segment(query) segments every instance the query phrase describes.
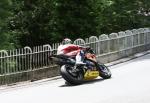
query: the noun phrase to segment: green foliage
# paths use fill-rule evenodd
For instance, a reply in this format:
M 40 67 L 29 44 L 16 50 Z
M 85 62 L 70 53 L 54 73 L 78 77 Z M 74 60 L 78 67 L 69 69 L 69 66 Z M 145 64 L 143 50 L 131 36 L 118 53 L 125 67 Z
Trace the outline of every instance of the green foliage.
M 0 15 L 1 13 L 0 18 L 0 49 L 10 49 L 14 48 L 13 44 L 10 40 L 11 36 L 9 33 L 10 33 L 9 30 L 8 26 L 7 25 L 8 21 L 9 23 L 9 18 L 11 15 L 12 14 L 10 8 L 12 4 L 11 0 L 1 0 L 0 5 Z
M 118 32 L 118 31 L 130 29 L 143 27 L 148 26 L 148 22 L 143 22 L 146 21 L 147 21 L 147 17 L 146 17 L 143 15 L 139 15 L 138 13 L 141 7 L 142 9 L 145 5 L 150 5 L 150 3 L 146 0 L 132 0 L 134 1 L 128 0 L 108 0 L 106 4 L 110 4 L 108 5 L 106 5 L 99 16 L 99 21 L 101 21 L 101 25 L 99 25 L 99 28 L 102 33 L 105 33 Z M 144 6 L 141 5 L 144 4 Z M 147 7 L 149 6 L 145 6 Z M 148 9 L 150 8 L 146 8 Z
M 91 35 L 95 35 L 97 34 L 96 30 L 96 26 L 99 24 L 96 21 L 96 12 L 94 10 L 93 5 L 92 7 L 93 0 L 56 0 L 56 32 L 57 34 L 62 36 L 62 38 L 66 37 L 73 38 L 71 39 L 79 38 L 79 34 L 81 38 L 89 37 Z
M 53 10 L 52 1 L 50 0 L 35 0 L 37 1 L 31 0 L 27 0 L 20 2 L 16 2 L 19 0 L 15 0 L 14 4 L 15 2 L 17 6 L 17 8 L 14 8 L 14 15 L 15 15 L 12 19 L 10 23 L 10 26 L 12 30 L 16 32 L 16 38 L 20 41 L 18 41 L 21 46 L 26 46 L 26 45 L 30 46 L 41 45 L 47 43 L 49 43 L 51 36 L 50 34 L 53 28 L 52 26 L 53 14 Z
M 21 45 L 24 46 L 28 45 L 29 46 L 41 45 L 46 43 L 50 43 L 57 42 L 61 40 L 65 37 L 68 37 L 72 39 L 78 38 L 80 34 L 81 38 L 87 37 L 90 35 L 95 35 L 96 33 L 96 26 L 99 24 L 95 22 L 96 15 L 95 17 L 94 11 L 92 7 L 91 2 L 89 2 L 89 0 L 80 1 L 76 0 L 39 0 L 34 1 L 28 0 L 28 1 L 20 3 L 17 10 L 16 8 L 15 11 L 15 15 L 11 22 L 11 27 L 13 31 L 17 32 L 17 38 L 18 38 Z
M 0 49 L 5 49 L 3 48 L 10 49 L 16 47 L 32 46 L 46 44 L 48 43 L 51 44 L 55 42 L 60 42 L 63 38 L 68 37 L 74 40 L 78 38 L 84 38 L 88 37 L 92 35 L 99 35 L 105 33 L 107 34 L 113 32 L 118 32 L 124 30 L 143 27 L 150 27 L 150 17 L 144 14 L 150 12 L 150 4 L 149 0 L 132 0 L 134 1 L 128 0 L 1 0 L 0 5 Z

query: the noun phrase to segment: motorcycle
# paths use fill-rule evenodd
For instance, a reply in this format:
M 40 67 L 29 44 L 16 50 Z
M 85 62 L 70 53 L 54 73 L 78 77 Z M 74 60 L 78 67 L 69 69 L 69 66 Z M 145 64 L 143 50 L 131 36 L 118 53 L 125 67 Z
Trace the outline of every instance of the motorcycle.
M 105 64 L 100 63 L 96 60 L 96 56 L 94 52 L 90 47 L 89 49 L 85 50 L 84 53 L 84 61 L 85 65 L 76 65 L 76 63 L 75 56 L 61 55 L 52 55 L 51 54 L 50 59 L 60 66 L 60 73 L 62 77 L 63 78 L 69 83 L 75 85 L 81 84 L 85 82 L 86 81 L 95 79 L 99 76 L 103 78 L 103 79 L 107 79 L 111 78 L 111 73 L 107 66 L 103 65 Z

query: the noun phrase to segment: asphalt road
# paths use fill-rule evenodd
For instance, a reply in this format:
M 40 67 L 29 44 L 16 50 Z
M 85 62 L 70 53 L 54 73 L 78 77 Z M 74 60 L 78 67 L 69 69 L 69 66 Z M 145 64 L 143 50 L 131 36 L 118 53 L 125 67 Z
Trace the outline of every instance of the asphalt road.
M 107 80 L 102 80 L 104 79 L 99 78 L 93 81 L 88 82 L 84 84 L 76 86 L 72 86 L 66 85 L 63 79 L 53 80 L 51 81 L 47 80 L 44 82 L 36 82 L 27 84 L 27 85 L 15 87 L 11 87 L 6 89 L 0 89 L 0 103 L 150 103 L 150 55 L 146 55 L 144 56 L 136 59 L 123 63 L 110 67 L 112 74 L 112 78 Z

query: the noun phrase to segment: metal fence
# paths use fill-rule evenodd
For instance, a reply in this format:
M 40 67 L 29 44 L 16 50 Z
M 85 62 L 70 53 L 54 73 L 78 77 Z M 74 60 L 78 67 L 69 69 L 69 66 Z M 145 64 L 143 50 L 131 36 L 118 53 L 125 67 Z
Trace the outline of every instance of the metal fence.
M 23 81 L 31 81 L 54 76 L 59 75 L 59 70 L 57 66 L 51 61 L 50 61 L 48 57 L 53 53 L 57 53 L 57 49 L 60 44 L 61 43 L 56 43 L 51 46 L 48 44 L 46 45 L 33 47 L 32 50 L 30 47 L 26 47 L 19 49 L 7 51 L 8 50 L 1 50 L 0 53 L 0 85 L 3 85 L 15 83 Z M 100 35 L 99 37 L 95 36 L 92 36 L 84 40 L 80 38 L 80 39 L 75 40 L 74 43 L 75 44 L 83 46 L 89 46 L 94 49 L 95 52 L 97 56 L 98 60 L 104 63 L 110 62 L 127 56 L 132 55 L 139 52 L 145 51 L 150 49 L 150 29 L 148 28 L 139 28 L 141 29 L 136 29 L 123 31 L 116 33 L 112 33 L 108 35 L 104 34 Z

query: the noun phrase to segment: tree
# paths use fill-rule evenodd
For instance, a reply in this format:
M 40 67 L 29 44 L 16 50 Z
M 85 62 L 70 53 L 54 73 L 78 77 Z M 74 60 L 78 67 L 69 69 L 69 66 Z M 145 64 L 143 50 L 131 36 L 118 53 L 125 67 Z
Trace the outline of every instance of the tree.
M 106 4 L 108 4 L 102 9 L 101 10 L 101 14 L 99 14 L 98 19 L 100 22 L 101 20 L 101 25 L 99 25 L 99 29 L 102 33 L 106 33 L 117 32 L 129 29 L 133 29 L 147 26 L 149 25 L 148 22 L 144 22 L 144 21 L 148 21 L 146 16 L 142 15 L 139 15 L 138 13 L 141 7 L 144 8 L 145 8 L 146 6 L 147 10 L 150 4 L 147 0 L 132 0 L 134 1 L 128 0 L 106 0 L 105 3 Z
M 32 47 L 36 45 L 42 45 L 47 43 L 51 44 L 56 42 L 60 42 L 63 38 L 67 37 L 73 39 L 73 40 L 79 38 L 84 38 L 88 37 L 92 35 L 97 35 L 97 36 L 104 33 L 108 34 L 113 32 L 117 32 L 135 28 L 146 27 L 150 26 L 149 17 L 145 15 L 145 12 L 149 11 L 149 9 L 150 3 L 146 0 L 132 0 L 134 1 L 128 0 L 22 0 L 13 0 L 13 14 L 12 18 L 7 20 L 10 20 L 10 31 L 12 35 L 13 33 L 13 41 L 18 48 L 18 44 L 19 45 L 23 47 L 27 45 Z
M 96 35 L 97 33 L 96 26 L 99 24 L 96 21 L 96 14 L 92 5 L 93 5 L 93 0 L 56 0 L 56 31 L 55 31 L 58 35 L 62 35 L 62 37 L 70 37 L 68 38 L 74 39 L 79 38 L 79 34 L 81 38 L 89 37 L 91 35 Z
M 10 40 L 11 38 L 11 36 L 9 30 L 8 32 L 9 29 L 7 25 L 8 21 L 9 21 L 9 17 L 10 17 L 12 13 L 10 9 L 12 4 L 11 0 L 1 0 L 0 5 L 1 9 L 0 7 L 0 15 L 1 13 L 0 18 L 0 49 L 12 49 L 13 47 L 12 43 L 13 44 Z
M 89 37 L 89 35 L 95 35 L 96 33 L 96 26 L 98 25 L 95 18 L 96 18 L 94 11 L 92 7 L 92 0 L 86 0 L 82 1 L 76 0 L 37 0 L 25 0 L 23 1 L 15 0 L 15 5 L 19 5 L 14 10 L 14 17 L 11 21 L 11 29 L 16 32 L 17 32 L 17 38 L 18 38 L 21 45 L 24 46 L 28 45 L 29 46 L 41 45 L 47 43 L 59 42 L 61 40 L 66 37 L 68 37 L 72 39 L 79 38 L 79 34 L 81 38 Z
M 50 43 L 51 37 L 52 39 L 51 33 L 53 30 L 53 10 L 53 4 L 52 0 L 25 0 L 23 1 L 15 0 L 15 5 L 17 5 L 17 8 L 14 8 L 14 16 L 11 21 L 10 24 L 11 30 L 15 31 L 17 33 L 16 37 L 17 36 L 19 43 L 21 46 L 25 46 L 27 45 L 32 47 L 36 45 L 40 45 L 48 43 Z

